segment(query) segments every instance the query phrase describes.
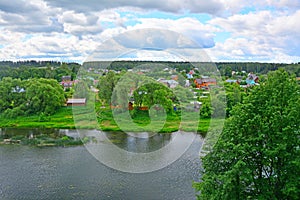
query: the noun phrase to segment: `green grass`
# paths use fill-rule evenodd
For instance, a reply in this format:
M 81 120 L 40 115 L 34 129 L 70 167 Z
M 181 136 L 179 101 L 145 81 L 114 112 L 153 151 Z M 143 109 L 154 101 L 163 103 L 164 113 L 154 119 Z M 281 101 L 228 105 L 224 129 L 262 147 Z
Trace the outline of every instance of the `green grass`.
M 134 114 L 133 119 L 126 117 L 124 113 L 118 114 L 118 118 L 120 118 L 121 124 L 120 122 L 121 128 L 120 128 L 115 120 L 111 110 L 108 108 L 98 110 L 98 115 L 97 117 L 101 130 L 106 131 L 127 131 L 136 132 L 145 131 L 152 132 L 157 130 L 157 126 L 163 125 L 161 129 L 158 130 L 158 132 L 165 133 L 174 132 L 179 130 L 186 131 L 192 131 L 192 132 L 196 131 L 203 135 L 209 130 L 210 124 L 211 119 L 200 119 L 196 116 L 198 113 L 187 113 L 184 119 L 181 118 L 180 114 L 168 114 L 165 121 L 163 118 L 161 121 L 159 117 L 157 117 L 157 120 L 151 120 L 147 111 L 139 111 Z
M 185 113 L 183 117 L 180 113 L 175 113 L 164 115 L 160 113 L 154 113 L 151 119 L 148 111 L 130 111 L 130 116 L 123 112 L 113 115 L 112 111 L 108 106 L 105 108 L 101 108 L 96 101 L 96 105 L 90 104 L 84 107 L 77 107 L 73 109 L 70 107 L 63 107 L 57 111 L 54 115 L 42 118 L 39 116 L 28 116 L 18 117 L 14 119 L 8 119 L 0 115 L 0 127 L 18 127 L 22 128 L 26 127 L 35 128 L 48 128 L 71 129 L 79 128 L 86 129 L 100 129 L 104 131 L 123 131 L 140 132 L 142 131 L 168 133 L 179 130 L 197 132 L 203 135 L 209 130 L 211 121 L 210 119 L 199 119 L 199 114 L 195 112 Z M 93 109 L 95 105 L 96 109 Z
M 63 107 L 54 114 L 55 115 L 47 116 L 46 119 L 41 120 L 40 116 L 36 115 L 32 116 L 20 116 L 16 118 L 12 119 L 8 119 L 1 115 L 0 116 L 0 127 L 21 127 L 42 128 L 53 128 L 70 129 L 74 129 L 75 127 L 73 118 L 72 109 L 71 107 Z

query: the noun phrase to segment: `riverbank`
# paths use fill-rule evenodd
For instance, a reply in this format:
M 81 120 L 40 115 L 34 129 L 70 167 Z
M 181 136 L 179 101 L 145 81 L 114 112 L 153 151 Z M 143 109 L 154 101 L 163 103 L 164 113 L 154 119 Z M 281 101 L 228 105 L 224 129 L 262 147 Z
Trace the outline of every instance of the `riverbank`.
M 54 114 L 50 116 L 37 115 L 31 116 L 19 116 L 15 118 L 11 119 L 9 119 L 4 116 L 0 116 L 0 127 L 5 127 L 26 128 L 48 128 L 69 129 L 75 129 L 75 125 L 74 123 L 72 111 L 72 107 L 63 107 Z
M 66 146 L 75 146 L 82 145 L 88 142 L 94 142 L 94 137 L 91 136 L 79 137 L 77 130 L 67 129 L 42 128 L 41 128 L 0 128 L 0 145 L 25 145 L 42 147 L 59 146 L 65 147 Z
M 44 147 L 61 146 L 63 147 L 68 146 L 73 146 L 82 145 L 84 144 L 82 140 L 73 138 L 68 136 L 56 137 L 51 137 L 51 135 L 48 135 L 43 134 L 32 137 L 32 138 L 25 135 L 18 135 L 10 137 L 5 136 L 1 136 L 0 139 L 0 145 L 9 145 L 11 144 L 28 145 L 40 147 Z
M 170 114 L 166 115 L 166 119 L 163 121 L 159 117 L 153 119 L 149 117 L 149 113 L 144 111 L 132 113 L 130 113 L 132 118 L 120 115 L 118 118 L 122 118 L 122 123 L 115 121 L 116 116 L 112 114 L 111 110 L 107 108 L 98 109 L 95 117 L 94 110 L 83 107 L 76 111 L 75 116 L 71 107 L 63 107 L 53 115 L 49 116 L 25 116 L 12 119 L 5 118 L 4 116 L 0 116 L 0 127 L 29 128 L 45 128 L 68 129 L 74 129 L 78 128 L 87 129 L 96 129 L 106 131 L 121 131 L 142 132 L 140 131 L 152 132 L 157 129 L 158 125 L 164 123 L 157 132 L 164 133 L 171 133 L 180 130 L 188 132 L 197 132 L 204 136 L 210 125 L 210 119 L 199 119 L 192 114 L 184 119 L 178 114 Z

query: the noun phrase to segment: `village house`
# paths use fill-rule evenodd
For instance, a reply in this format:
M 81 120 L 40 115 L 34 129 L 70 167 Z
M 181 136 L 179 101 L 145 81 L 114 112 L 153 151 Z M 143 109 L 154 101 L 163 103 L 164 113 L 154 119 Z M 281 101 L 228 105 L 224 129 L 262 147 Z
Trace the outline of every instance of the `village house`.
M 205 76 L 201 78 L 199 78 L 194 80 L 195 85 L 196 83 L 196 88 L 207 88 L 211 85 L 216 85 L 217 83 L 215 78 L 212 78 Z
M 251 86 L 252 85 L 258 85 L 259 79 L 260 78 L 251 72 L 248 74 L 248 76 L 246 80 L 247 85 Z
M 167 80 L 163 78 L 161 78 L 157 80 L 159 82 L 165 85 L 170 88 L 174 88 L 178 86 L 176 85 L 180 84 L 176 81 L 174 80 Z
M 65 88 L 71 88 L 74 84 L 76 82 L 71 80 L 71 76 L 62 76 L 62 78 L 61 85 Z
M 178 81 L 178 75 L 171 75 L 171 79 L 175 81 Z
M 189 73 L 186 74 L 186 75 L 188 79 L 192 79 L 194 74 L 195 74 L 194 70 L 190 70 Z
M 86 104 L 86 98 L 72 98 L 68 99 L 66 104 L 68 105 L 66 106 L 85 106 Z

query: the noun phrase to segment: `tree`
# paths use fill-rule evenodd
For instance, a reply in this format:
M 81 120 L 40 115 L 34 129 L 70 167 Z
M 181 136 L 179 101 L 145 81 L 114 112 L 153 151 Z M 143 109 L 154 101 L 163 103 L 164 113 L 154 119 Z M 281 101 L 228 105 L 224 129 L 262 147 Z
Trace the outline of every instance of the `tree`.
M 1 81 L 0 82 L 0 94 L 1 98 L 0 101 L 0 112 L 3 112 L 7 110 L 11 110 L 7 112 L 9 112 L 14 109 L 18 107 L 17 111 L 19 112 L 13 112 L 15 113 L 14 115 L 18 113 L 22 113 L 22 112 L 19 108 L 26 101 L 25 97 L 25 93 L 24 84 L 20 79 L 13 79 L 10 77 L 6 77 Z
M 98 84 L 97 88 L 99 89 L 99 98 L 105 100 L 109 105 L 111 102 L 111 100 L 114 88 L 118 81 L 119 77 L 115 76 L 117 75 L 112 71 L 109 71 L 106 75 L 106 76 L 101 77 Z
M 172 99 L 173 95 L 172 91 L 167 87 L 161 83 L 159 83 L 154 80 L 149 79 L 148 82 L 147 82 L 136 90 L 135 90 L 133 94 L 134 94 L 135 103 L 139 106 L 145 105 L 144 106 L 150 107 L 156 104 L 160 104 L 167 112 L 171 112 L 173 103 L 171 99 Z
M 211 152 L 206 155 L 203 159 L 203 171 L 202 182 L 194 184 L 196 188 L 200 193 L 198 199 L 299 199 L 300 193 L 300 130 L 299 126 L 300 122 L 300 92 L 295 77 L 289 76 L 285 70 L 280 70 L 269 74 L 267 82 L 253 89 L 250 93 L 244 100 L 242 104 L 238 104 L 233 108 L 231 117 L 227 120 L 224 128 L 222 134 Z
M 28 114 L 38 114 L 42 113 L 47 114 L 53 114 L 59 108 L 64 104 L 65 100 L 64 96 L 64 92 L 61 86 L 56 80 L 52 79 L 45 79 L 41 78 L 43 79 L 31 79 L 27 81 L 26 85 L 26 98 L 27 100 L 26 105 Z
M 89 95 L 89 89 L 87 84 L 86 81 L 81 80 L 80 82 L 79 80 L 79 82 L 75 84 L 74 88 L 74 92 L 73 97 L 76 98 L 84 98 L 88 99 Z
M 232 75 L 232 70 L 230 66 L 227 66 L 224 71 L 224 75 L 227 77 L 231 77 Z

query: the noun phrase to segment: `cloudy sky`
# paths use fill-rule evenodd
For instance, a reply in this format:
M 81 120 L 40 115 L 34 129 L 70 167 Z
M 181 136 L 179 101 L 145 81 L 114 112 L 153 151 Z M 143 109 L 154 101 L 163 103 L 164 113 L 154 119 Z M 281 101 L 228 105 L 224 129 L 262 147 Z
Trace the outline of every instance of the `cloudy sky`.
M 111 39 L 130 32 L 131 42 L 139 44 L 145 40 L 145 32 L 135 31 L 136 30 L 149 30 L 161 29 L 175 32 L 195 42 L 205 51 L 212 61 L 247 61 L 270 62 L 300 62 L 300 0 L 294 0 L 167 0 L 115 0 L 111 1 L 93 0 L 0 0 L 0 60 L 25 60 L 29 59 L 42 60 L 55 60 L 67 62 L 71 61 L 82 62 L 96 50 L 100 48 L 105 51 L 105 42 L 110 41 L 106 46 L 112 46 L 118 48 L 130 42 L 117 43 L 119 45 L 111 44 Z M 158 48 L 167 48 L 174 46 L 174 40 L 166 35 L 162 34 L 158 41 L 151 41 L 152 44 L 158 44 Z

